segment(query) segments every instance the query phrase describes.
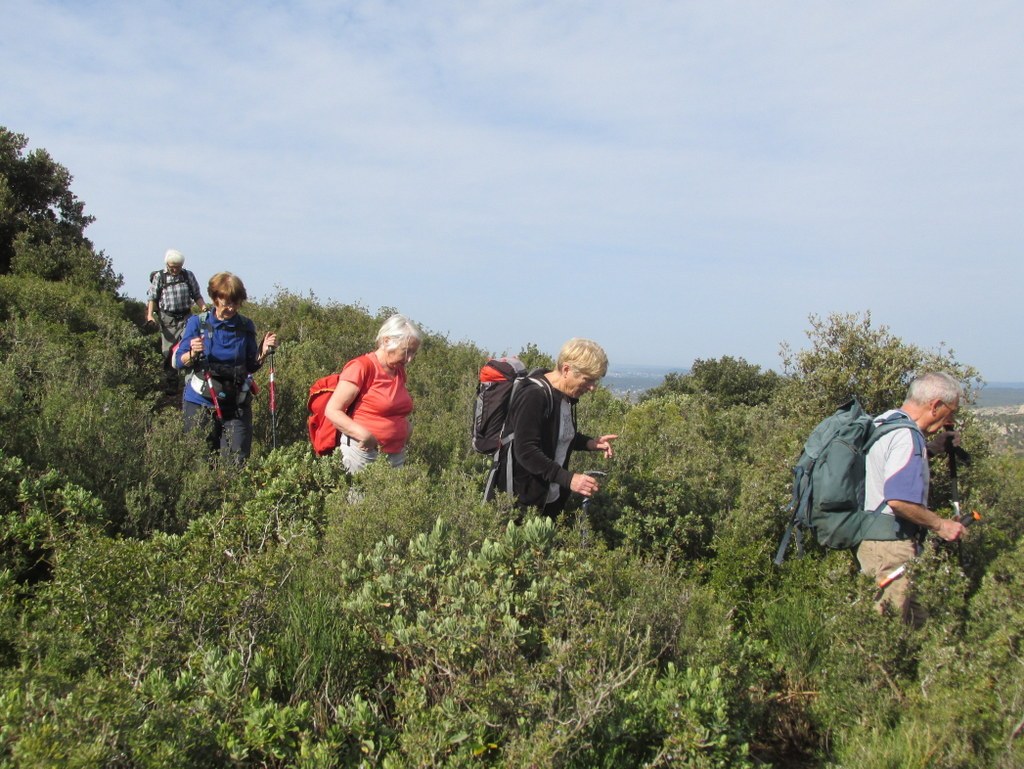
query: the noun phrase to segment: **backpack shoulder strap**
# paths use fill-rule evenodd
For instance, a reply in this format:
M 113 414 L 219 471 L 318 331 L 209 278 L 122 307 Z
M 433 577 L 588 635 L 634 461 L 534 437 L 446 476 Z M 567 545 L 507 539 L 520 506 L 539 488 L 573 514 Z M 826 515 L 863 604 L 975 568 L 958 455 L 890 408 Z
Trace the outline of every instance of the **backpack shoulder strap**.
M 553 409 L 553 395 L 551 386 L 547 379 L 542 375 L 536 375 L 532 373 L 526 379 L 542 389 L 545 394 L 546 398 L 544 416 L 549 417 Z
M 151 273 L 151 281 L 156 277 L 157 285 L 156 283 L 155 300 L 156 304 L 159 304 L 164 286 L 165 270 L 160 269 Z
M 197 294 L 194 289 L 194 286 L 198 286 L 198 283 L 193 272 L 183 268 L 182 271 L 186 284 L 189 289 L 189 293 L 194 303 L 199 304 L 202 298 L 201 291 Z
M 549 371 L 543 367 L 537 368 L 530 371 L 525 378 L 528 381 L 541 388 L 545 394 L 546 398 L 544 416 L 547 417 L 552 413 L 554 399 L 551 385 L 545 375 Z
M 865 455 L 875 443 L 884 436 L 899 429 L 909 429 L 917 433 L 923 437 L 923 433 L 918 425 L 907 415 L 902 412 L 895 412 L 889 416 L 879 424 L 875 425 L 871 434 L 865 443 L 864 448 Z

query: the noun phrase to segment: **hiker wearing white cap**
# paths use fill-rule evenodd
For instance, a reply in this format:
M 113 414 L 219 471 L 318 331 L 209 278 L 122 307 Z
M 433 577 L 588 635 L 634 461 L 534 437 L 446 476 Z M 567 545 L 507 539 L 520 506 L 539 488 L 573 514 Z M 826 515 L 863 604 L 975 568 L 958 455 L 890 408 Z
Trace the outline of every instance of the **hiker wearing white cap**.
M 165 382 L 165 391 L 169 394 L 176 394 L 178 386 L 178 372 L 172 367 L 171 352 L 182 336 L 186 322 L 192 312 L 193 304 L 198 305 L 200 311 L 206 311 L 207 306 L 196 278 L 191 271 L 184 269 L 184 255 L 179 251 L 170 248 L 164 255 L 165 269 L 151 272 L 146 318 L 147 323 L 154 323 L 160 328 Z

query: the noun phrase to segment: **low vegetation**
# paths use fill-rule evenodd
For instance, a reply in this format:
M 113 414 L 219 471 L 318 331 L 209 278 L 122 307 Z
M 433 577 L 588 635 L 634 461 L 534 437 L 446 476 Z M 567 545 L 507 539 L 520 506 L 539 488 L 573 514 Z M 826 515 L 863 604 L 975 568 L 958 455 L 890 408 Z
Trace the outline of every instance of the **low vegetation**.
M 609 473 L 603 490 L 585 510 L 577 499 L 560 519 L 519 518 L 506 500 L 480 502 L 486 460 L 468 450 L 468 410 L 484 350 L 430 333 L 408 377 L 418 408 L 409 464 L 398 472 L 378 466 L 351 480 L 333 458 L 314 458 L 305 439 L 305 388 L 342 361 L 369 348 L 385 314 L 286 292 L 246 307 L 259 328 L 278 329 L 276 425 L 263 399 L 257 405 L 254 457 L 240 469 L 211 462 L 200 442 L 181 433 L 179 411 L 160 401 L 158 341 L 142 325 L 142 305 L 116 294 L 121 282 L 81 232 L 89 222 L 69 190 L 70 175 L 14 133 L 0 134 L 0 488 L 0 767 L 799 767 L 1007 769 L 1024 765 L 1024 522 L 1024 459 L 1000 448 L 976 416 L 965 419 L 962 441 L 975 460 L 960 472 L 960 496 L 984 516 L 961 546 L 930 545 L 913 571 L 932 616 L 920 631 L 873 613 L 871 588 L 846 552 L 823 552 L 812 543 L 778 569 L 770 562 L 786 521 L 789 470 L 810 427 L 851 391 L 876 411 L 899 402 L 914 371 L 939 366 L 974 388 L 978 373 L 952 356 L 909 346 L 863 314 L 811 318 L 806 347 L 785 350 L 782 375 L 727 357 L 702 361 L 634 404 L 600 390 L 580 403 L 581 423 L 621 434 L 615 459 L 594 464 Z M 934 467 L 933 504 L 948 508 L 949 483 L 941 462 Z M 522 353 L 536 363 L 545 356 L 529 344 Z M 43 173 L 51 185 L 27 185 Z

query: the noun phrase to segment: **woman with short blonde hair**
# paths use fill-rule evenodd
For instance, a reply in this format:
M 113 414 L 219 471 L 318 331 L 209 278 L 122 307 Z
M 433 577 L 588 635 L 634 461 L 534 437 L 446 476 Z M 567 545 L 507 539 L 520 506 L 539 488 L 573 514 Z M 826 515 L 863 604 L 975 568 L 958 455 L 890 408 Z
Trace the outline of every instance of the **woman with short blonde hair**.
M 582 338 L 572 338 L 562 346 L 556 364 L 558 368 L 565 364 L 569 365 L 575 370 L 597 381 L 606 375 L 608 366 L 608 359 L 603 349 L 594 341 Z
M 589 498 L 600 488 L 596 479 L 587 474 L 573 473 L 567 470 L 573 451 L 602 451 L 607 458 L 613 455 L 612 442 L 617 435 L 603 435 L 595 439 L 578 431 L 575 406 L 581 396 L 596 389 L 599 381 L 607 372 L 608 358 L 601 346 L 589 339 L 571 338 L 562 347 L 554 370 L 536 372 L 526 380 L 510 403 L 504 436 L 513 435 L 512 441 L 503 443 L 494 476 L 498 489 L 514 494 L 522 507 L 536 507 L 546 515 L 555 516 L 562 511 L 572 491 Z M 493 489 L 488 489 L 488 495 L 493 497 Z

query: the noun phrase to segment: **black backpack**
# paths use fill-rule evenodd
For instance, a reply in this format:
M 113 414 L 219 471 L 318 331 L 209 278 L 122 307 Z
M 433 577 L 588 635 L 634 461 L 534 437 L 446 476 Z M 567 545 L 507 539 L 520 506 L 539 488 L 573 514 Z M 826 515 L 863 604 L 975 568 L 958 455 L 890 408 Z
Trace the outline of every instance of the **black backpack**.
M 488 360 L 480 370 L 476 393 L 471 433 L 471 440 L 474 451 L 484 454 L 494 454 L 501 446 L 501 435 L 507 416 L 512 397 L 528 374 L 525 366 L 517 357 L 510 357 Z
M 920 431 L 917 425 L 903 413 L 895 413 L 876 426 L 856 398 L 852 398 L 814 428 L 793 471 L 793 497 L 786 510 L 792 511 L 792 518 L 784 534 L 775 559 L 776 566 L 782 563 L 791 536 L 795 533 L 799 552 L 801 548 L 801 530 L 812 530 L 821 545 L 836 549 L 853 548 L 865 539 L 895 540 L 895 523 L 880 515 L 884 502 L 875 510 L 865 510 L 866 457 L 871 447 L 880 437 L 898 429 L 910 429 Z
M 512 401 L 522 388 L 529 385 L 541 387 L 546 395 L 545 417 L 549 416 L 554 405 L 549 385 L 541 379 L 545 369 L 535 369 L 528 372 L 520 360 L 513 357 L 487 361 L 481 369 L 475 405 L 472 435 L 474 449 L 481 453 L 492 454 L 492 463 L 484 489 L 484 501 L 492 499 L 496 489 L 497 476 L 502 450 L 506 449 L 506 489 L 511 493 L 512 487 L 514 462 L 512 454 L 515 431 L 507 431 L 507 418 Z

